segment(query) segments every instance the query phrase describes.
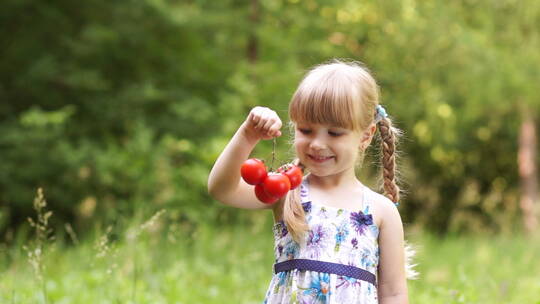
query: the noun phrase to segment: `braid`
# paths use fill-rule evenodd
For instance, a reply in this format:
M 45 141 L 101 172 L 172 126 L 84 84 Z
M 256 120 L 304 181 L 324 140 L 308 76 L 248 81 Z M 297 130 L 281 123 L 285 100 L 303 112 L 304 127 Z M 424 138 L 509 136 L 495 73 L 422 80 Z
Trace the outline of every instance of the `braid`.
M 398 203 L 400 198 L 399 194 L 400 190 L 395 181 L 396 170 L 395 151 L 396 131 L 389 118 L 383 118 L 377 123 L 379 131 L 381 137 L 382 153 L 383 181 L 384 193 L 393 203 Z
M 288 230 L 293 238 L 296 242 L 300 242 L 301 237 L 305 232 L 309 230 L 306 220 L 305 213 L 301 202 L 300 193 L 300 185 L 297 188 L 290 192 L 288 194 L 285 200 L 283 208 L 283 220 L 286 225 Z M 304 165 L 300 163 L 299 159 L 295 159 L 292 163 L 298 166 L 304 171 Z

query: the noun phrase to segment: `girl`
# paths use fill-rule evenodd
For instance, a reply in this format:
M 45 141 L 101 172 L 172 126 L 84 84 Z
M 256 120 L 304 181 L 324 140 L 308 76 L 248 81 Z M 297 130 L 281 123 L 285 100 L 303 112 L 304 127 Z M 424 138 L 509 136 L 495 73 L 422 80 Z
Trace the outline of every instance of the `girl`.
M 395 182 L 394 143 L 396 132 L 384 110 L 379 104 L 379 93 L 377 84 L 366 68 L 359 63 L 335 61 L 314 68 L 302 80 L 289 105 L 289 116 L 294 132 L 294 145 L 297 156 L 296 162 L 308 172 L 301 185 L 275 204 L 270 205 L 262 203 L 255 197 L 253 187 L 240 178 L 240 168 L 258 142 L 280 136 L 282 123 L 276 112 L 264 107 L 254 107 L 217 160 L 209 176 L 208 185 L 209 192 L 215 199 L 234 207 L 254 209 L 272 209 L 274 216 L 275 259 L 274 273 L 264 303 L 408 303 L 405 266 L 403 226 L 396 206 L 399 200 L 399 189 Z M 355 167 L 363 158 L 377 128 L 381 137 L 383 174 L 385 196 L 370 190 L 355 176 Z

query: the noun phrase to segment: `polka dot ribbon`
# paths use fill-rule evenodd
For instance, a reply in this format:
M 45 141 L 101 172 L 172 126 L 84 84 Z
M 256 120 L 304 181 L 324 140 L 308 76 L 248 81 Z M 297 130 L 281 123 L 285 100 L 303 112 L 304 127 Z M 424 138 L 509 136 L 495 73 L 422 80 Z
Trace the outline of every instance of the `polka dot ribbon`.
M 304 259 L 294 259 L 283 262 L 277 263 L 274 266 L 275 274 L 295 269 L 302 270 L 307 270 L 325 273 L 335 274 L 354 278 L 368 282 L 376 286 L 376 276 L 370 272 L 360 268 L 352 266 L 335 263 Z

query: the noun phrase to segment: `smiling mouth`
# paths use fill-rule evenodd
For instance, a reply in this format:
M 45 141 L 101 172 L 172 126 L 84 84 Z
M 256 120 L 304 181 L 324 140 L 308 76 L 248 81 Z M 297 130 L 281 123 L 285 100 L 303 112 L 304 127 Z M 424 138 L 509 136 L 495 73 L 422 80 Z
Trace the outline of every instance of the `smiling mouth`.
M 309 155 L 308 153 L 308 157 L 312 160 L 316 162 L 321 163 L 329 160 L 335 157 L 333 156 L 319 156 Z

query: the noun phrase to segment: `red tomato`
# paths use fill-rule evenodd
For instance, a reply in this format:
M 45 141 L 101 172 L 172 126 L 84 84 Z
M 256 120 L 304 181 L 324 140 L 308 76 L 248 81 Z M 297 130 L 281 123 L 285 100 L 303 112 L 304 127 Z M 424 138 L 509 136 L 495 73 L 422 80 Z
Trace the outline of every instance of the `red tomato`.
M 267 204 L 271 204 L 277 202 L 279 198 L 270 196 L 265 192 L 263 184 L 257 184 L 255 187 L 255 194 L 258 199 L 262 202 Z
M 287 194 L 291 187 L 290 181 L 289 181 L 288 177 L 280 173 L 275 173 L 267 176 L 263 183 L 264 189 L 269 196 L 281 198 Z
M 252 158 L 247 160 L 242 164 L 241 169 L 241 175 L 245 182 L 251 185 L 255 185 L 259 184 L 263 182 L 267 176 L 267 172 L 264 164 L 260 159 Z
M 291 185 L 291 190 L 294 189 L 300 185 L 302 181 L 303 175 L 302 171 L 299 166 L 293 165 L 289 165 L 282 168 L 281 167 L 278 171 L 288 177 Z

